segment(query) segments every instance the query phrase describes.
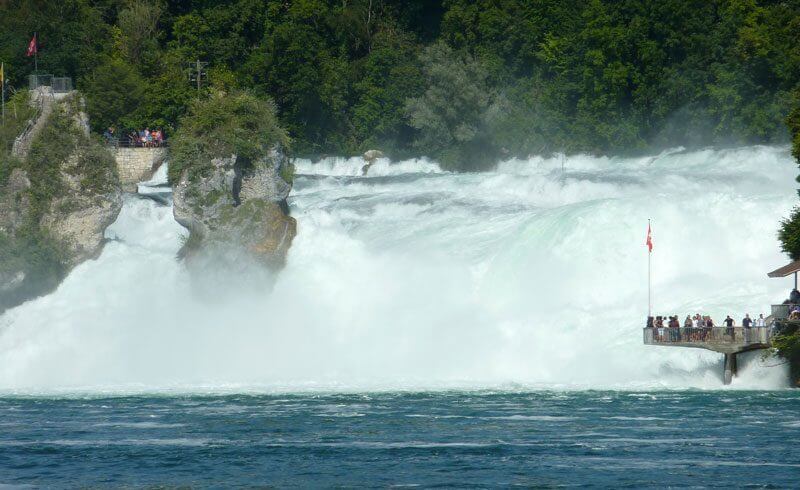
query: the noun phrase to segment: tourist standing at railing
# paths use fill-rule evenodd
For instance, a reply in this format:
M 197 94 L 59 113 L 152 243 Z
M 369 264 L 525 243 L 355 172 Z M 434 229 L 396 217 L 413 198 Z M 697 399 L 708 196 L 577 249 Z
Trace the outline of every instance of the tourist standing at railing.
M 669 327 L 670 325 L 670 341 L 680 341 L 681 337 L 680 332 L 680 323 L 676 314 L 670 317 Z
M 746 343 L 750 343 L 752 340 L 751 329 L 753 321 L 747 313 L 742 321 L 744 339 Z
M 759 316 L 756 320 L 756 327 L 764 327 L 766 326 L 765 319 L 763 313 L 761 314 L 759 314 Z
M 730 335 L 732 339 L 733 340 L 735 336 L 734 328 L 735 322 L 731 316 L 727 315 L 725 320 L 723 321 L 726 327 L 725 335 Z

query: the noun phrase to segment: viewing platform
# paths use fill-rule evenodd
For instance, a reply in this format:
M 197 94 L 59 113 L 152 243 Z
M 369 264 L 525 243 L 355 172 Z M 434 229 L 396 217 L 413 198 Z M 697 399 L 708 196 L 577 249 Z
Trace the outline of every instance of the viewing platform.
M 770 348 L 773 327 L 753 327 L 749 328 L 739 327 L 681 328 L 643 328 L 644 345 L 700 348 L 724 354 L 724 384 L 730 384 L 737 371 L 736 355 L 740 353 L 754 350 Z

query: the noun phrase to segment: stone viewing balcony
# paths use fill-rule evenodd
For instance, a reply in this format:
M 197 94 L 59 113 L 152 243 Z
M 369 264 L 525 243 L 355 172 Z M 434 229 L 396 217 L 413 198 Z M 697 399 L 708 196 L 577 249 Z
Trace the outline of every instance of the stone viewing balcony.
M 684 328 L 643 328 L 644 344 L 661 346 L 701 348 L 724 354 L 724 384 L 730 384 L 737 371 L 736 355 L 740 353 L 753 350 L 770 348 L 773 331 L 773 326 L 748 328 L 740 327 Z

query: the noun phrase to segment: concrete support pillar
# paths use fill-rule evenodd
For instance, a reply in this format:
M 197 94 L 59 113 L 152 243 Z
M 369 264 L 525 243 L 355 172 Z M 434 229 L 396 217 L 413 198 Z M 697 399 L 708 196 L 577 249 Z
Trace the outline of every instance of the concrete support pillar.
M 737 373 L 737 365 L 736 352 L 731 354 L 724 354 L 724 384 L 727 385 L 731 384 L 733 378 Z

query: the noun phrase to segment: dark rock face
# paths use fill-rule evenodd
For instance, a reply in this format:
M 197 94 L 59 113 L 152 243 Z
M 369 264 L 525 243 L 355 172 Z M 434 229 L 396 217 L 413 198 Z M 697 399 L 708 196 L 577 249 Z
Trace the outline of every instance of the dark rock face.
M 184 172 L 174 190 L 174 204 L 173 213 L 176 220 L 190 231 L 190 237 L 180 254 L 190 262 L 202 263 L 212 255 L 220 261 L 241 261 L 242 254 L 266 266 L 273 271 L 280 270 L 284 265 L 289 248 L 296 233 L 296 220 L 286 213 L 285 201 L 291 189 L 291 184 L 282 177 L 282 171 L 289 163 L 284 153 L 277 146 L 265 157 L 255 162 L 244 162 L 235 155 L 213 159 L 211 171 L 190 180 L 188 171 Z

